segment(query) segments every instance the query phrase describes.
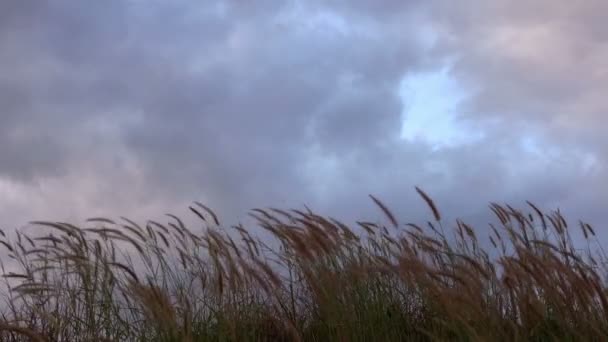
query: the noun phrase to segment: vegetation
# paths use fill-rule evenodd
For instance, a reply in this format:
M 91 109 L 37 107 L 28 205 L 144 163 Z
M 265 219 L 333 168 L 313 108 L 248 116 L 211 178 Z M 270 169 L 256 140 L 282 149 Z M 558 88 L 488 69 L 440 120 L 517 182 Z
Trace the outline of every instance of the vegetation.
M 592 227 L 580 221 L 574 232 L 558 211 L 546 214 L 529 202 L 529 214 L 506 205 L 490 204 L 499 224 L 490 226 L 489 237 L 478 238 L 478 232 L 460 220 L 448 230 L 432 200 L 421 189 L 416 189 L 430 208 L 434 219 L 423 225 L 399 223 L 384 204 L 372 196 L 387 223 L 366 222 L 350 227 L 334 219 L 317 215 L 309 210 L 254 209 L 250 212 L 260 227 L 272 236 L 262 239 L 241 225 L 223 229 L 213 211 L 198 202 L 190 208 L 206 225 L 202 232 L 191 231 L 178 217 L 169 214 L 167 223 L 148 221 L 144 226 L 122 217 L 120 221 L 91 217 L 84 228 L 61 222 L 34 222 L 34 233 L 19 232 L 0 241 L 6 251 L 3 268 L 6 285 L 6 303 L 1 305 L 0 341 L 362 341 L 406 340 L 503 341 L 602 340 L 608 337 L 608 305 L 604 251 L 591 245 L 598 242 Z M 585 248 L 575 249 L 571 231 L 581 235 Z

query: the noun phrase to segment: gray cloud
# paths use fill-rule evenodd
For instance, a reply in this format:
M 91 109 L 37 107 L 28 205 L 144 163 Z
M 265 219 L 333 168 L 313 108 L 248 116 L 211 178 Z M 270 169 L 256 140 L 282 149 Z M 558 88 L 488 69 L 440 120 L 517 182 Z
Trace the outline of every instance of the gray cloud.
M 602 95 L 608 83 L 605 61 L 607 35 L 597 14 L 605 5 L 598 1 L 555 6 L 544 0 L 525 5 L 505 1 L 460 3 L 401 1 L 286 2 L 264 1 L 253 5 L 234 1 L 199 3 L 180 1 L 165 2 L 109 1 L 102 4 L 53 1 L 45 3 L 22 1 L 0 5 L 0 134 L 0 213 L 12 225 L 43 216 L 75 218 L 100 214 L 146 216 L 184 208 L 190 200 L 203 200 L 226 216 L 241 219 L 248 208 L 271 205 L 294 207 L 305 203 L 333 215 L 349 219 L 377 214 L 366 195 L 371 192 L 383 199 L 404 218 L 415 220 L 429 216 L 412 187 L 418 184 L 429 191 L 451 219 L 457 215 L 479 222 L 488 221 L 486 205 L 490 200 L 522 202 L 527 198 L 548 206 L 568 206 L 573 215 L 600 221 L 605 195 L 607 140 L 601 132 L 606 123 Z M 451 64 L 450 75 L 473 94 L 457 108 L 457 120 L 485 134 L 484 138 L 472 144 L 445 147 L 437 150 L 423 141 L 407 141 L 400 138 L 404 100 L 396 92 L 404 75 L 441 68 Z

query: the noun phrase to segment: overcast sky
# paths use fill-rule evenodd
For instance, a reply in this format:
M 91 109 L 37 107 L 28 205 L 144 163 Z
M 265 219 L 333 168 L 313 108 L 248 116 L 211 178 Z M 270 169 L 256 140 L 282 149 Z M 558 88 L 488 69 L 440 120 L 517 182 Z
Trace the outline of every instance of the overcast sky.
M 427 1 L 383 0 L 315 1 L 200 1 L 156 0 L 52 1 L 0 1 L 0 215 L 3 227 L 18 226 L 34 219 L 74 220 L 94 216 L 156 217 L 166 212 L 187 213 L 187 205 L 195 199 L 208 204 L 230 223 L 243 219 L 250 208 L 271 206 L 301 208 L 304 204 L 342 219 L 381 217 L 367 195 L 379 196 L 404 222 L 432 217 L 413 189 L 419 185 L 433 197 L 446 216 L 489 221 L 488 201 L 508 202 L 521 207 L 529 199 L 548 209 L 559 207 L 573 220 L 581 218 L 600 226 L 608 201 L 608 100 L 608 27 L 605 22 L 607 0 L 561 1 Z

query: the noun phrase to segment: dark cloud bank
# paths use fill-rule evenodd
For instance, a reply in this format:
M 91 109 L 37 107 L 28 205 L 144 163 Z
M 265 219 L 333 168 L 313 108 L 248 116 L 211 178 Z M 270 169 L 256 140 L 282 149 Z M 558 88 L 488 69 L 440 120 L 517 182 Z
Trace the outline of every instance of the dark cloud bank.
M 606 201 L 608 141 L 605 93 L 608 89 L 608 32 L 601 16 L 608 8 L 604 1 L 564 2 L 461 1 L 457 4 L 446 1 L 255 1 L 109 1 L 20 1 L 4 1 L 0 5 L 0 213 L 5 225 L 19 225 L 36 218 L 76 219 L 95 215 L 145 217 L 170 211 L 182 213 L 192 199 L 208 203 L 230 222 L 244 218 L 247 210 L 259 206 L 300 207 L 304 204 L 344 219 L 380 215 L 366 194 L 381 198 L 406 221 L 431 217 L 413 189 L 416 184 L 430 193 L 448 216 L 485 222 L 490 219 L 486 206 L 489 201 L 510 202 L 521 206 L 527 198 L 547 208 L 562 207 L 567 215 L 600 225 Z M 471 95 L 457 106 L 457 122 L 483 137 L 470 143 L 435 148 L 426 141 L 401 139 L 401 128 L 409 96 L 397 93 L 401 80 L 408 75 L 442 69 L 448 66 L 450 76 Z

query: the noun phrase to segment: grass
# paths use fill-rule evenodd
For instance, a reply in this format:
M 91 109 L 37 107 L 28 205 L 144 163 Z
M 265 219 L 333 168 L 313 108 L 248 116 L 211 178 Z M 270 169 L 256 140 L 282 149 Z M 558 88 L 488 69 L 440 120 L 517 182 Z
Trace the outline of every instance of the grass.
M 35 235 L 17 231 L 12 237 L 3 233 L 0 242 L 7 253 L 2 266 L 6 287 L 0 326 L 0 341 L 375 341 L 409 340 L 500 341 L 601 340 L 608 338 L 608 307 L 605 258 L 592 227 L 582 222 L 571 228 L 559 212 L 545 213 L 529 202 L 528 213 L 506 205 L 490 204 L 499 224 L 490 226 L 489 235 L 479 239 L 479 232 L 460 220 L 448 229 L 430 197 L 416 189 L 432 211 L 433 220 L 424 225 L 400 223 L 380 200 L 371 197 L 386 218 L 385 223 L 361 221 L 350 227 L 330 217 L 322 217 L 309 210 L 253 209 L 251 213 L 258 226 L 273 237 L 262 240 L 243 226 L 223 228 L 214 212 L 196 201 L 190 209 L 206 226 L 200 231 L 192 231 L 177 217 L 169 214 L 165 223 L 148 221 L 144 226 L 127 219 L 90 218 L 82 228 L 63 222 L 35 222 Z M 572 229 L 583 238 L 583 246 L 574 246 Z

